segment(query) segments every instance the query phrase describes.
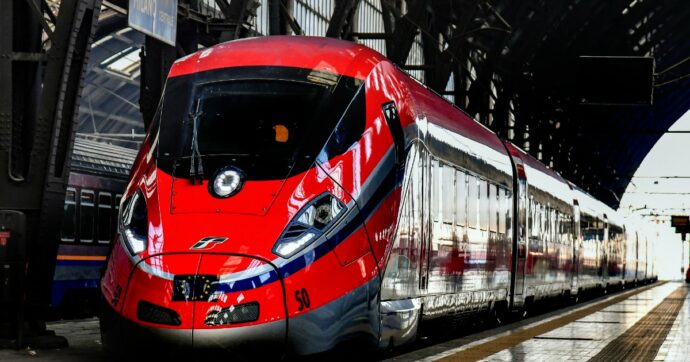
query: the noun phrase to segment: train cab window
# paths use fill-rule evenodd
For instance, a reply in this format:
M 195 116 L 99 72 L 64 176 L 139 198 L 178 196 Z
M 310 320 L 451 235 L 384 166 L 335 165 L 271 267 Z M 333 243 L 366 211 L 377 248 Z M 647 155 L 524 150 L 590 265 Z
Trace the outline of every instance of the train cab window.
M 95 196 L 93 191 L 89 190 L 81 190 L 80 201 L 80 223 L 79 236 L 80 242 L 84 242 L 89 243 L 93 242 L 94 236 L 95 202 Z
M 97 227 L 98 231 L 98 242 L 106 244 L 109 242 L 111 236 L 112 228 L 111 230 L 112 214 L 112 197 L 110 193 L 104 192 L 99 192 L 98 197 L 98 223 Z
M 456 192 L 455 196 L 456 202 L 456 224 L 462 226 L 467 225 L 467 180 L 466 175 L 464 172 L 457 170 L 456 173 Z
M 77 219 L 76 212 L 76 189 L 69 187 L 66 191 L 65 199 L 64 204 L 64 208 L 61 231 L 61 241 L 69 242 L 73 242 L 75 239 L 76 223 Z
M 478 214 L 479 192 L 479 188 L 476 176 L 468 175 L 468 195 L 467 199 L 468 205 L 468 226 L 472 228 L 478 228 Z
M 324 154 L 320 155 L 319 159 L 325 158 L 328 159 L 345 152 L 356 142 L 361 138 L 365 128 L 366 117 L 365 104 L 365 96 L 364 87 L 361 86 L 329 138 L 323 150 Z M 285 138 L 284 142 L 288 142 L 289 138 Z
M 444 223 L 449 224 L 453 223 L 455 211 L 455 178 L 455 169 L 445 164 L 441 171 L 442 179 L 441 197 L 440 201 L 442 204 L 442 218 Z
M 489 184 L 489 192 L 488 196 L 489 208 L 489 231 L 496 233 L 498 229 L 498 198 L 497 187 L 493 184 Z

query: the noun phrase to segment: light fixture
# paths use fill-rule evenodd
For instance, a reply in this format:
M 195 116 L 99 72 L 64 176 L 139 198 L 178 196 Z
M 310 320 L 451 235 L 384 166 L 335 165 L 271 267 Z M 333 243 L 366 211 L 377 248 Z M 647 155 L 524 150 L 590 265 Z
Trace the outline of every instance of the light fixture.
M 227 198 L 239 192 L 243 185 L 245 180 L 244 172 L 237 168 L 232 166 L 226 166 L 218 170 L 212 178 L 208 185 L 209 191 L 214 197 L 221 198 Z

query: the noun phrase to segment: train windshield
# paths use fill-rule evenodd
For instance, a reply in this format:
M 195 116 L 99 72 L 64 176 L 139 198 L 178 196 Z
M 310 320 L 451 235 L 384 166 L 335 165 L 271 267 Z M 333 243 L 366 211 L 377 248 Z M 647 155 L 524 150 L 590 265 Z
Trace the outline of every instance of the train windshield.
M 309 130 L 313 127 L 318 126 L 316 117 L 328 91 L 326 87 L 314 84 L 275 80 L 253 80 L 213 84 L 203 87 L 197 100 L 195 112 L 199 112 L 196 120 L 199 153 L 203 155 L 218 155 L 259 156 L 292 160 L 295 156 L 295 152 Z
M 185 178 L 195 175 L 194 162 L 203 161 L 204 177 L 208 178 L 218 168 L 231 164 L 242 169 L 249 179 L 280 179 L 305 170 L 311 165 L 355 94 L 360 83 L 351 78 L 293 68 L 278 68 L 268 72 L 263 68 L 234 72 L 232 68 L 198 74 L 189 80 L 184 77 L 171 78 L 166 86 L 160 120 L 159 167 L 174 169 L 174 176 Z

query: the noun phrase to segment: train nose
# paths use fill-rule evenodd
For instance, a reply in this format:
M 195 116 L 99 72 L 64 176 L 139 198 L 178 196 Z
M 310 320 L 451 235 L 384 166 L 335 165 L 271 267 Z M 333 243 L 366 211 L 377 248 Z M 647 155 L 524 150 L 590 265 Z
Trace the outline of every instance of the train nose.
M 253 257 L 223 254 L 161 254 L 140 261 L 130 278 L 123 308 L 125 319 L 135 320 L 139 327 L 136 333 L 123 333 L 123 342 L 134 346 L 145 340 L 147 345 L 157 341 L 167 344 L 206 350 L 211 349 L 254 352 L 259 351 L 278 351 L 282 352 L 287 330 L 286 314 L 283 288 L 276 269 L 270 264 Z
M 278 272 L 272 265 L 258 259 L 242 256 L 215 254 L 204 254 L 201 259 L 196 280 L 204 280 L 204 285 L 196 287 L 205 291 L 196 298 L 194 308 L 194 346 L 202 348 L 235 350 L 242 349 L 265 351 L 282 351 L 287 332 L 286 311 L 283 286 L 279 279 Z

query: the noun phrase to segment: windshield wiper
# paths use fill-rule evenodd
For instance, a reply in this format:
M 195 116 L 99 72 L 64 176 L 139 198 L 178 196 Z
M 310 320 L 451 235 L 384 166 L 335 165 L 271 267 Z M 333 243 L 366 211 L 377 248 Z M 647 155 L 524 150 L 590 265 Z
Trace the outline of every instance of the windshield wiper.
M 204 112 L 200 112 L 200 101 L 201 100 L 197 99 L 194 113 L 191 113 L 190 116 L 193 126 L 192 142 L 191 147 L 190 170 L 190 177 L 193 185 L 198 178 L 200 180 L 200 184 L 203 184 L 204 173 L 203 168 L 201 155 L 199 151 L 198 140 L 198 122 Z

